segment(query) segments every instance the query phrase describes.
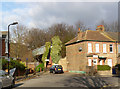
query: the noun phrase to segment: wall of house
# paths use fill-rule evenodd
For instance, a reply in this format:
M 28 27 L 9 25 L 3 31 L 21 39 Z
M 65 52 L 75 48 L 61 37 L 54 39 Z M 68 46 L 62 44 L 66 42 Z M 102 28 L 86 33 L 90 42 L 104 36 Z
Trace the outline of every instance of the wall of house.
M 88 43 L 92 43 L 92 53 L 99 56 L 104 57 L 106 57 L 105 63 L 103 63 L 103 65 L 107 65 L 108 63 L 108 59 L 112 59 L 112 66 L 114 66 L 117 62 L 116 43 L 112 42 L 102 42 L 88 41 L 84 41 L 86 42 L 82 42 L 75 44 L 73 44 L 66 46 L 66 59 L 68 63 L 67 62 L 67 67 L 68 71 L 84 71 L 86 70 L 86 66 L 88 66 L 88 59 L 91 58 L 92 60 L 95 58 L 91 57 L 87 57 L 88 53 L 89 55 L 88 50 Z M 98 43 L 99 45 L 99 53 L 96 53 L 95 44 Z M 106 44 L 106 49 L 107 53 L 103 53 L 103 44 Z M 109 45 L 112 44 L 113 46 L 113 53 L 110 53 L 110 50 Z M 97 61 L 97 65 L 100 65 L 99 60 L 99 58 L 96 58 L 98 62 Z M 82 50 L 83 51 L 79 52 L 79 48 L 82 47 Z
M 108 59 L 112 59 L 112 66 L 114 66 L 117 62 L 117 58 L 116 47 L 116 43 L 112 42 L 94 42 L 90 41 L 86 43 L 92 43 L 92 53 L 96 53 L 96 51 L 95 47 L 96 49 L 95 44 L 98 43 L 99 45 L 99 53 L 96 54 L 100 57 L 101 56 L 102 57 L 106 57 L 106 60 L 104 64 L 105 65 L 109 64 L 108 63 Z M 103 52 L 103 44 L 106 44 L 106 48 L 107 50 L 106 51 L 108 52 L 104 53 Z M 109 45 L 112 44 L 113 46 L 113 53 L 110 53 L 110 50 Z M 100 64 L 98 61 L 98 66 Z M 89 54 L 88 52 L 87 54 Z M 97 59 L 99 59 L 98 57 Z M 93 59 L 93 58 L 92 57 L 92 59 Z
M 2 56 L 3 56 L 7 55 L 5 53 L 5 39 L 2 39 Z
M 86 50 L 87 52 L 86 47 L 86 42 L 83 42 L 79 43 L 71 45 L 66 46 L 66 53 L 67 65 L 68 71 L 84 71 L 86 68 L 87 63 Z M 80 46 L 82 49 L 82 51 L 79 51 Z

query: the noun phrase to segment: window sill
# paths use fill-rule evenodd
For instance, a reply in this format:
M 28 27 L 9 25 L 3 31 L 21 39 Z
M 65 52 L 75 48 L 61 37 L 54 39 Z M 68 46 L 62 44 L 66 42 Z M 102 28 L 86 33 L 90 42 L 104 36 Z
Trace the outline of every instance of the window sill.
M 99 52 L 94 52 L 97 53 L 101 53 Z
M 114 52 L 109 52 L 112 53 Z
M 107 54 L 107 52 L 106 52 L 102 54 Z

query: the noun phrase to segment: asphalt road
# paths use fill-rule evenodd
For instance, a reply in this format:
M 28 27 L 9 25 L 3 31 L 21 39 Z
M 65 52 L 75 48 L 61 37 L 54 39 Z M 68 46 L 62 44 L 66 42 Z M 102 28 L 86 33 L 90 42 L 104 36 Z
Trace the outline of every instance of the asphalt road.
M 89 76 L 85 76 L 78 74 L 69 73 L 57 74 L 53 74 L 47 73 L 45 74 L 44 74 L 40 76 L 36 77 L 33 79 L 28 80 L 19 82 L 20 83 L 17 83 L 15 88 L 14 89 L 20 88 L 21 89 L 23 87 L 87 87 L 85 88 L 90 87 L 102 87 L 108 85 L 106 86 L 111 85 L 112 87 L 116 87 L 119 86 L 119 82 L 118 84 L 119 78 L 117 77 L 101 77 Z

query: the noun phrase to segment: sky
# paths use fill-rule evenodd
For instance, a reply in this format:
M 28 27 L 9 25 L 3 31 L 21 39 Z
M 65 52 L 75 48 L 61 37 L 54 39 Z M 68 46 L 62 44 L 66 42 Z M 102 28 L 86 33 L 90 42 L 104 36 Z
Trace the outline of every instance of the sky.
M 103 20 L 108 23 L 119 20 L 118 19 L 118 0 L 112 0 L 101 2 L 99 1 L 101 0 L 93 1 L 87 0 L 83 2 L 83 0 L 71 1 L 73 0 L 65 1 L 61 1 L 59 2 L 55 0 L 47 1 L 49 0 L 41 1 L 35 0 L 27 1 L 29 0 L 19 1 L 15 0 L 13 1 L 9 0 L 5 1 L 2 0 L 0 3 L 0 30 L 7 30 L 7 27 L 10 23 L 18 21 L 19 25 L 24 25 L 29 28 L 36 27 L 36 28 L 45 29 L 56 23 L 65 23 L 69 25 L 75 25 L 75 23 L 79 21 L 83 22 L 86 26 L 92 30 L 95 30 L 97 24 L 102 20 Z M 17 26 L 13 26 L 11 27 L 15 27 Z

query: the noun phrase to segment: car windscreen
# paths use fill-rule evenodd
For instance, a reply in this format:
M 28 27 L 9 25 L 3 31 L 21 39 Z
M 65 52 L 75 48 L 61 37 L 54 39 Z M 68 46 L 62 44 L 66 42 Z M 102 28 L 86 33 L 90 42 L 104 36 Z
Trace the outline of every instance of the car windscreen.
M 62 66 L 60 65 L 56 65 L 56 68 L 62 68 Z
M 55 68 L 55 65 L 54 65 L 50 68 Z

